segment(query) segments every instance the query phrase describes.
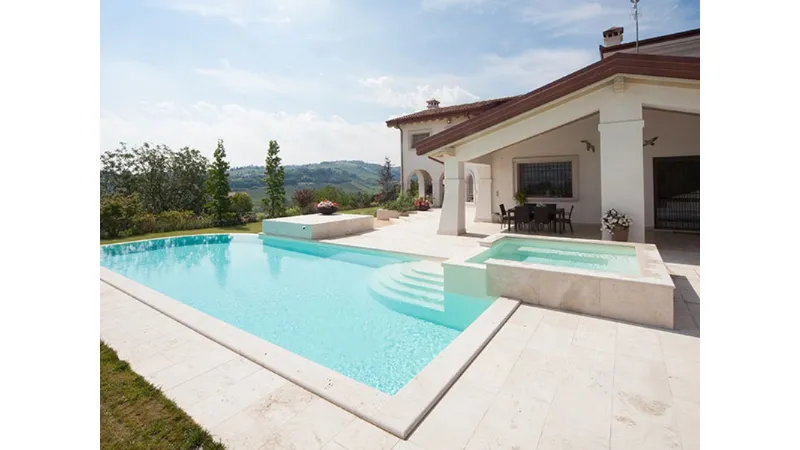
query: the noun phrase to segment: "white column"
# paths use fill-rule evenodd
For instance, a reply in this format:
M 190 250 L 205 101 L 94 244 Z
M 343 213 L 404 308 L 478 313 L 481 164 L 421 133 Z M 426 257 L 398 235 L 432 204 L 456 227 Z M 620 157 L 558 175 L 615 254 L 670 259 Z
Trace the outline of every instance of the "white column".
M 440 207 L 442 206 L 440 201 L 442 184 L 441 186 L 441 180 L 437 177 L 433 183 L 432 190 L 433 191 L 432 195 L 433 197 L 432 202 L 434 207 Z
M 465 222 L 465 195 L 464 162 L 447 158 L 445 161 L 445 180 L 444 178 L 445 195 L 441 213 L 438 234 L 449 235 L 460 235 L 466 233 Z
M 633 221 L 629 233 L 629 242 L 645 242 L 645 204 L 644 181 L 643 132 L 644 122 L 642 118 L 641 103 L 626 101 L 624 93 L 618 93 L 615 100 L 601 108 L 599 129 L 600 137 L 602 213 L 612 208 L 631 217 Z M 608 235 L 604 233 L 604 239 L 611 239 Z
M 474 222 L 492 222 L 492 191 L 491 166 L 482 164 L 478 166 L 476 163 L 474 173 L 477 178 L 474 178 L 475 213 Z

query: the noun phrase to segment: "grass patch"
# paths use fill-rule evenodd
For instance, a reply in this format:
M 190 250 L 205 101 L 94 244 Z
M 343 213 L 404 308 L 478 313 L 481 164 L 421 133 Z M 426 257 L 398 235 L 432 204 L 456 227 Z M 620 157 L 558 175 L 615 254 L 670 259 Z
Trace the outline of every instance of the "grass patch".
M 100 450 L 130 449 L 135 450 L 155 449 L 216 450 L 225 449 L 222 444 L 214 440 L 210 434 L 198 425 L 172 401 L 165 397 L 160 390 L 132 371 L 127 362 L 119 360 L 116 352 L 101 341 L 100 346 Z
M 124 238 L 100 240 L 100 244 L 107 244 L 143 240 L 157 238 L 176 236 L 204 234 L 219 233 L 260 233 L 262 229 L 262 225 L 260 221 L 256 221 L 245 225 L 240 225 L 228 227 L 218 227 L 190 230 L 179 230 L 168 232 L 151 233 Z
M 375 216 L 378 208 L 377 206 L 372 206 L 374 207 L 371 207 L 356 209 L 341 211 L 338 212 L 342 213 L 362 215 L 368 215 Z
M 168 232 L 151 233 L 140 235 L 122 238 L 100 240 L 100 244 L 109 244 L 167 237 L 190 235 L 220 233 L 260 233 L 262 230 L 262 223 L 259 221 L 251 223 L 228 227 L 218 227 L 190 230 L 179 230 Z M 378 207 L 369 207 L 338 212 L 342 213 L 375 216 Z

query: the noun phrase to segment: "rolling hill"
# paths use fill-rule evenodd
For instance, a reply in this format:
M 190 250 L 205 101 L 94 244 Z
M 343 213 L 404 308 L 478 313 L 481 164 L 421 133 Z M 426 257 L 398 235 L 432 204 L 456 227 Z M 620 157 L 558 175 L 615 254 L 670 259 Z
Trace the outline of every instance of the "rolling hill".
M 328 161 L 314 164 L 294 165 L 285 165 L 285 189 L 289 198 L 295 190 L 306 188 L 318 189 L 330 185 L 347 192 L 353 193 L 361 191 L 369 193 L 377 193 L 379 189 L 378 181 L 381 165 L 357 160 L 347 161 Z M 231 190 L 237 192 L 247 192 L 253 199 L 254 203 L 259 202 L 264 195 L 264 166 L 246 166 L 231 168 L 229 181 Z M 400 182 L 400 167 L 393 167 L 392 172 L 396 182 Z

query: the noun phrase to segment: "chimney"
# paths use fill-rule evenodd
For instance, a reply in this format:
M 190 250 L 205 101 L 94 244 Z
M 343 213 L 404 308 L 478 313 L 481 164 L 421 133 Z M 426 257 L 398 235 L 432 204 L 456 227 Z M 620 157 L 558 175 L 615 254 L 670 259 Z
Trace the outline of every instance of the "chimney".
M 607 47 L 622 43 L 624 27 L 613 27 L 603 31 L 604 46 Z
M 434 109 L 439 108 L 439 106 L 440 102 L 434 98 L 433 98 L 427 101 L 427 109 Z

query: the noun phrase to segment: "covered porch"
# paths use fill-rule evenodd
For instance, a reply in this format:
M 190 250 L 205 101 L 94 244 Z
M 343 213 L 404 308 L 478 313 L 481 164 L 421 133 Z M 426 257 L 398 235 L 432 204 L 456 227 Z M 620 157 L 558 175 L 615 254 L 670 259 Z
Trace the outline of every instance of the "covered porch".
M 418 147 L 444 162 L 445 193 L 438 233 L 446 235 L 465 234 L 466 194 L 467 173 L 471 173 L 475 184 L 475 221 L 491 221 L 520 202 L 529 204 L 552 203 L 570 213 L 573 226 L 599 234 L 602 214 L 612 208 L 634 219 L 629 231 L 629 241 L 644 243 L 650 230 L 678 230 L 699 233 L 699 80 L 666 77 L 614 75 L 576 91 L 567 92 L 557 98 L 545 89 L 542 100 L 536 103 L 537 91 L 483 121 L 467 122 L 423 141 Z M 526 110 L 524 101 L 532 106 Z

